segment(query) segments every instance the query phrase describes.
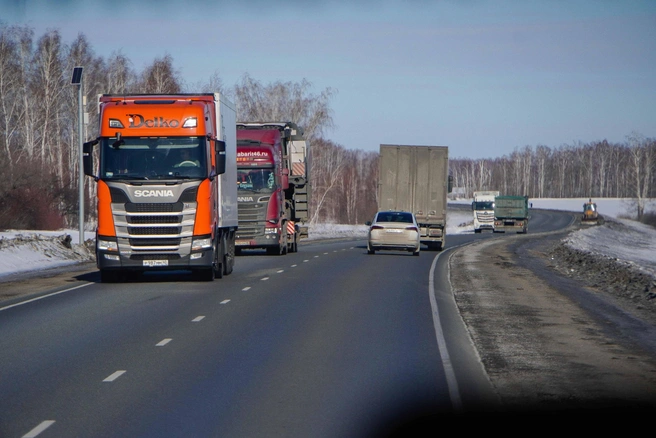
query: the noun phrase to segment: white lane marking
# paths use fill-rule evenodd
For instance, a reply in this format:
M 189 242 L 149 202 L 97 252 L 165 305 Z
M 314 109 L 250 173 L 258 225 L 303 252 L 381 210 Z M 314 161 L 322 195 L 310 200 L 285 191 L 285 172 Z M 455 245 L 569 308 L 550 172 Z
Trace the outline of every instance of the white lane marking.
M 230 299 L 225 299 L 227 300 L 223 300 L 223 301 L 219 303 L 223 305 L 224 304 L 228 304 L 226 303 L 230 302 Z
M 296 266 L 298 265 L 294 264 L 290 266 L 293 268 L 294 267 L 298 267 Z
M 285 271 L 281 269 L 282 270 L 278 270 L 277 273 L 282 273 Z
M 166 338 L 164 339 L 155 345 L 159 347 L 164 346 L 173 340 L 170 338 Z
M 56 422 L 53 420 L 46 420 L 41 423 L 26 434 L 21 438 L 35 438 L 53 424 Z
M 305 263 L 309 262 L 309 260 L 303 260 L 303 263 Z
M 438 253 L 435 257 L 430 268 L 429 281 L 429 292 L 435 331 L 442 364 L 444 370 L 450 397 L 453 406 L 456 411 L 461 411 L 462 404 L 457 381 L 446 343 L 443 330 L 441 324 L 437 302 L 435 297 L 434 280 L 434 273 L 438 258 L 443 253 Z
M 205 318 L 205 316 L 199 316 L 195 318 L 191 321 L 194 322 L 199 322 Z
M 269 277 L 265 277 L 261 279 L 261 281 L 265 281 L 269 279 Z
M 118 370 L 109 376 L 104 379 L 103 382 L 112 382 L 114 381 L 126 372 L 126 370 Z
M 244 288 L 243 287 L 242 291 L 247 291 L 251 289 L 251 287 L 249 286 Z
M 330 254 L 327 252 L 322 253 L 325 255 L 326 255 Z
M 319 258 L 319 256 L 317 255 L 315 255 L 314 258 Z
M 71 291 L 94 284 L 95 283 L 88 283 L 81 285 L 70 288 L 60 291 L 41 296 L 24 301 L 3 307 L 0 308 L 0 311 L 6 310 L 15 307 L 30 303 L 36 301 Z

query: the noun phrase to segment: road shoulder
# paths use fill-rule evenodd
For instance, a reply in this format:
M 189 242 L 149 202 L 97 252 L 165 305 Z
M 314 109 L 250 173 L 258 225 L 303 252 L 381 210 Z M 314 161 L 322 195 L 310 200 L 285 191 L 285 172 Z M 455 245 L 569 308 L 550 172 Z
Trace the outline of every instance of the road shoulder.
M 451 284 L 458 308 L 492 383 L 502 402 L 510 410 L 534 411 L 603 408 L 628 408 L 656 406 L 656 355 L 632 342 L 631 335 L 618 336 L 612 325 L 616 323 L 603 317 L 606 309 L 583 308 L 570 289 L 574 288 L 581 298 L 600 293 L 575 283 L 562 292 L 555 282 L 547 282 L 543 276 L 560 277 L 555 270 L 548 267 L 549 256 L 554 240 L 543 240 L 544 246 L 523 247 L 520 243 L 542 238 L 533 236 L 505 236 L 501 238 L 483 239 L 457 250 L 450 259 Z M 605 300 L 608 306 L 622 315 L 623 310 L 619 303 Z M 630 320 L 635 315 L 625 312 Z

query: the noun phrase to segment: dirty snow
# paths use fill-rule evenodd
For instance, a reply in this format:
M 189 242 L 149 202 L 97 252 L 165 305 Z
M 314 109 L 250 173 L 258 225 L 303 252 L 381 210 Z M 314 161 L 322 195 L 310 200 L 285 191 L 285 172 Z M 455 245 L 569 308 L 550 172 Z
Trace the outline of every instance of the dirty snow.
M 571 233 L 564 241 L 570 247 L 584 251 L 624 260 L 656 276 L 656 230 L 640 223 L 623 218 L 631 215 L 627 212 L 636 210 L 631 201 L 620 199 L 603 198 L 593 200 L 597 203 L 599 211 L 606 219 L 605 226 L 596 226 Z M 93 255 L 79 244 L 79 232 L 75 230 L 45 231 L 23 231 L 9 230 L 0 233 L 0 277 L 15 273 L 51 268 L 93 260 Z M 310 227 L 309 232 L 312 239 L 343 237 L 348 238 L 367 238 L 367 225 L 318 224 Z M 447 213 L 447 234 L 472 233 L 473 229 L 471 212 L 466 209 L 449 209 Z M 562 210 L 580 212 L 587 197 L 577 199 L 531 199 L 534 208 Z M 656 200 L 649 200 L 647 211 L 656 211 Z M 454 204 L 469 205 L 471 200 L 453 200 Z M 72 249 L 67 248 L 62 241 L 69 235 Z M 85 239 L 94 239 L 94 232 L 85 232 Z

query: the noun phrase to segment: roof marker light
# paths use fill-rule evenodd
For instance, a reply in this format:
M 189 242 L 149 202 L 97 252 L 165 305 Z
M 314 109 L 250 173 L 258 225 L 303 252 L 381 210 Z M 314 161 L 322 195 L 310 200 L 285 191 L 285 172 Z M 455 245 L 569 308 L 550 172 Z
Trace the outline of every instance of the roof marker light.
M 194 128 L 198 126 L 197 122 L 197 118 L 193 117 L 194 118 L 189 118 L 185 120 L 183 124 L 183 128 Z
M 116 119 L 111 119 L 110 117 L 109 122 L 109 127 L 112 128 L 124 128 L 124 127 L 120 120 Z

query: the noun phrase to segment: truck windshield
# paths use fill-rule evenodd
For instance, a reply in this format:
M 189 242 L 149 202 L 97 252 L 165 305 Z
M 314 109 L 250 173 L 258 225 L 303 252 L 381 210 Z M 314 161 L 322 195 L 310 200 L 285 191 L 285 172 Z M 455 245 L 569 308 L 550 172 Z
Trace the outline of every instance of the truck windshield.
M 478 202 L 474 202 L 474 210 L 494 210 L 494 202 L 490 201 L 482 201 Z
M 275 178 L 273 169 L 238 169 L 238 193 L 271 193 L 276 189 Z
M 142 179 L 146 180 L 157 179 L 194 179 L 207 177 L 206 154 L 206 141 L 204 137 L 156 137 L 152 138 L 122 137 L 118 142 L 116 138 L 105 138 L 101 140 L 100 157 L 100 175 L 102 179 Z

